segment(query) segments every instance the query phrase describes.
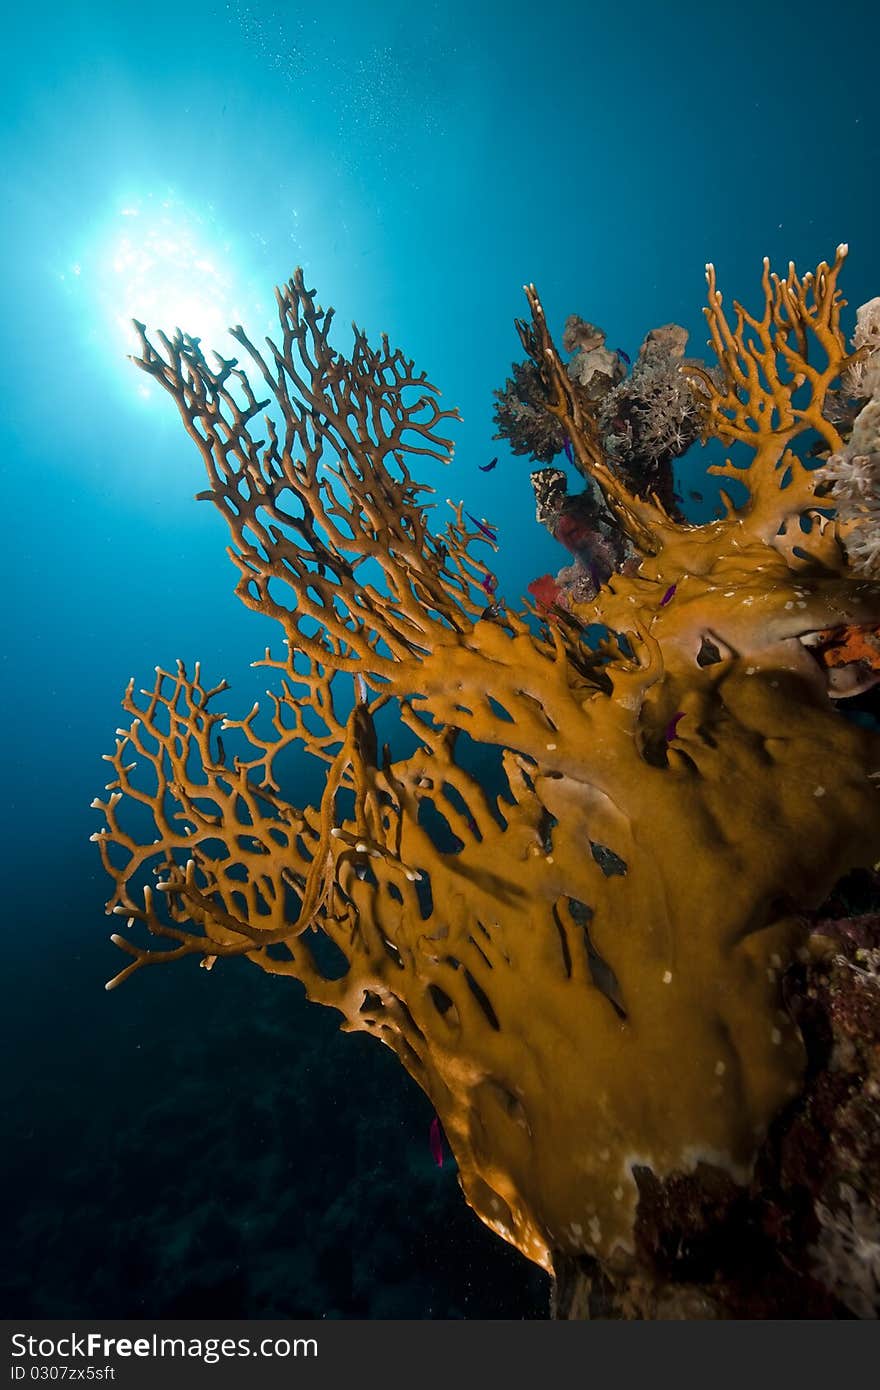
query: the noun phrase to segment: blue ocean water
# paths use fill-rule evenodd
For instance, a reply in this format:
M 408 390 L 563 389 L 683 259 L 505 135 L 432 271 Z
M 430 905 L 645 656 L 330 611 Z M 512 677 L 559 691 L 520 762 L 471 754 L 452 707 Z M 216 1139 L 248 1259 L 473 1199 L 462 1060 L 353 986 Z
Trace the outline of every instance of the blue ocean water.
M 272 328 L 272 288 L 298 265 L 340 317 L 402 346 L 462 413 L 453 465 L 426 480 L 498 527 L 500 591 L 511 598 L 566 558 L 535 520 L 527 463 L 492 438 L 492 395 L 521 353 L 512 321 L 524 312 L 523 282 L 538 285 L 554 333 L 577 311 L 633 356 L 648 328 L 675 320 L 703 350 L 704 262 L 714 260 L 726 297 L 755 298 L 763 256 L 809 269 L 847 240 L 847 313 L 880 290 L 876 53 L 880 21 L 868 0 L 827 7 L 749 0 L 732 7 L 498 3 L 242 4 L 51 3 L 6 15 L 0 114 L 5 207 L 0 221 L 3 485 L 4 991 L 9 1096 L 4 1141 L 2 1306 L 7 1316 L 545 1316 L 547 1279 L 484 1229 L 460 1199 L 451 1162 L 435 1167 L 428 1142 L 431 1107 L 388 1054 L 361 1036 L 340 1036 L 330 1014 L 304 1005 L 296 988 L 248 969 L 146 971 L 110 995 L 102 983 L 120 967 L 102 908 L 110 890 L 89 837 L 125 682 L 181 657 L 230 682 L 240 709 L 263 687 L 249 665 L 278 634 L 238 604 L 222 518 L 192 498 L 202 485 L 199 461 L 171 405 L 126 360 L 130 316 L 169 330 L 178 324 L 229 354 L 223 325 L 241 321 L 256 338 Z M 705 491 L 692 517 L 710 516 L 715 499 L 698 449 L 679 468 L 680 484 Z

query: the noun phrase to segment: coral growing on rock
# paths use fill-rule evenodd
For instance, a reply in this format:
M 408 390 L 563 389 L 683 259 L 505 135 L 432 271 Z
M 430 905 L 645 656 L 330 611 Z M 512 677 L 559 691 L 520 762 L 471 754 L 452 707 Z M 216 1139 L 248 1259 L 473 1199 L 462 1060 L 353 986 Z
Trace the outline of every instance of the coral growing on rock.
M 491 1228 L 550 1271 L 582 1258 L 619 1280 L 638 1262 L 638 1217 L 645 1184 L 676 1182 L 705 1163 L 743 1184 L 774 1118 L 802 1087 L 805 1048 L 781 996 L 783 974 L 807 935 L 802 912 L 818 906 L 845 871 L 878 858 L 880 737 L 840 716 L 811 640 L 828 630 L 877 626 L 880 587 L 852 572 L 815 477 L 789 446 L 814 430 L 833 455 L 845 442 L 823 412 L 826 394 L 850 362 L 839 326 L 842 249 L 811 276 L 763 277 L 763 309 L 727 321 L 710 267 L 708 321 L 720 369 L 688 368 L 702 430 L 750 447 L 751 463 L 712 470 L 743 482 L 749 500 L 709 526 L 687 526 L 629 484 L 606 450 L 598 413 L 555 350 L 536 291 L 527 288 L 532 320 L 519 326 L 551 433 L 564 436 L 635 560 L 538 626 L 497 599 L 486 609 L 488 567 L 472 551 L 495 540 L 486 524 L 470 529 L 460 504 L 443 533 L 434 533 L 409 464 L 450 455 L 433 389 L 402 354 L 357 335 L 349 358 L 330 345 L 330 320 L 298 274 L 278 294 L 281 340 L 265 354 L 236 329 L 269 395 L 262 402 L 234 360 L 207 361 L 196 338 L 143 338 L 139 365 L 171 395 L 207 469 L 209 497 L 229 524 L 243 603 L 280 623 L 287 649 L 258 663 L 276 674 L 267 724 L 218 709 L 227 683 L 206 684 L 180 664 L 140 697 L 129 684 L 97 841 L 116 888 L 107 908 L 148 931 L 114 938 L 131 959 L 114 983 L 152 962 L 193 957 L 210 966 L 241 955 L 269 973 L 300 979 L 311 997 L 391 1047 L 436 1107 L 470 1205 Z M 283 753 L 299 746 L 326 764 L 321 806 L 301 808 L 282 788 Z M 392 708 L 409 737 L 410 754 L 381 746 L 375 720 Z M 465 735 L 494 754 L 500 792 L 473 771 Z M 596 652 L 580 636 L 593 623 L 609 634 Z
M 531 473 L 531 480 L 536 500 L 536 517 L 575 559 L 575 567 L 569 566 L 557 576 L 557 581 L 568 591 L 576 574 L 579 582 L 577 600 L 592 599 L 612 574 L 621 568 L 634 552 L 596 491 L 589 488 L 573 496 L 569 494 L 566 475 L 560 470 L 548 468 Z
M 841 376 L 841 390 L 856 400 L 880 395 L 880 297 L 876 297 L 857 308 L 856 326 L 851 342 L 856 357 Z
M 539 462 L 549 463 L 562 451 L 565 443 L 564 431 L 544 407 L 542 377 L 532 362 L 512 363 L 512 377 L 508 378 L 503 389 L 494 393 L 497 400 L 494 419 L 499 429 L 493 438 L 506 438 L 513 453 L 517 455 L 524 454 Z
M 873 578 L 880 578 L 880 378 L 874 393 L 855 418 L 845 447 L 832 453 L 816 478 L 820 483 L 828 485 L 842 528 L 842 540 L 853 569 Z M 880 351 L 873 346 L 868 355 L 860 359 L 859 366 L 880 365 Z M 872 302 L 880 305 L 880 299 Z
M 677 515 L 672 465 L 699 436 L 699 419 L 692 392 L 681 372 L 688 334 L 674 323 L 648 332 L 629 376 L 621 354 L 607 349 L 605 331 L 572 314 L 566 321 L 561 344 L 569 356 L 564 369 L 585 406 L 593 412 L 604 452 L 630 490 L 640 496 L 656 495 L 669 514 Z M 512 365 L 513 375 L 496 395 L 496 438 L 506 438 L 514 454 L 528 454 L 537 461 L 547 463 L 562 451 L 568 439 L 546 408 L 546 387 L 538 365 L 530 360 Z M 692 366 L 704 366 L 696 359 L 687 359 Z
M 691 389 L 681 370 L 688 335 L 684 328 L 671 324 L 649 332 L 642 344 L 631 374 L 606 394 L 601 403 L 599 422 L 605 449 L 632 489 L 642 495 L 655 494 L 669 514 L 677 514 L 672 467 L 673 461 L 685 453 L 700 436 L 699 416 Z M 693 358 L 689 365 L 702 365 Z

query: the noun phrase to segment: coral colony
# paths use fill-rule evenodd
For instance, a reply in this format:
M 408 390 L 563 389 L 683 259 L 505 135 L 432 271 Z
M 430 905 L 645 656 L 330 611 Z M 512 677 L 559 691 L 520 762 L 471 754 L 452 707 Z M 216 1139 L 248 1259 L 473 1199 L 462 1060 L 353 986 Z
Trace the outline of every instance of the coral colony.
M 726 313 L 710 265 L 707 319 L 716 366 L 684 358 L 683 329 L 651 333 L 632 369 L 590 324 L 569 319 L 561 358 L 533 286 L 525 287 L 531 318 L 517 325 L 527 357 L 499 397 L 498 423 L 514 449 L 547 464 L 567 452 L 588 484 L 582 499 L 569 499 L 559 468 L 534 477 L 539 516 L 569 549 L 576 575 L 532 583 L 534 602 L 516 610 L 500 598 L 484 557 L 497 532 L 456 505 L 445 531 L 432 532 L 416 466 L 452 456 L 434 387 L 383 336 L 375 349 L 357 329 L 349 358 L 329 344 L 330 321 L 299 273 L 277 293 L 281 338 L 264 353 L 235 329 L 253 365 L 251 382 L 234 360 L 206 359 L 195 337 L 141 334 L 139 366 L 171 394 L 208 473 L 207 497 L 230 526 L 241 601 L 281 624 L 285 648 L 258 661 L 275 679 L 266 718 L 227 714 L 226 688 L 179 664 L 139 697 L 132 680 L 122 702 L 131 722 L 118 732 L 98 846 L 116 887 L 107 909 L 148 931 L 112 937 L 130 959 L 109 988 L 149 963 L 195 957 L 206 969 L 238 956 L 303 983 L 309 997 L 388 1045 L 433 1103 L 469 1205 L 488 1226 L 558 1278 L 575 1261 L 614 1284 L 647 1259 L 640 1224 L 649 1194 L 705 1171 L 734 1192 L 746 1191 L 773 1120 L 804 1091 L 806 1046 L 783 985 L 803 961 L 815 914 L 843 876 L 880 858 L 880 738 L 869 721 L 844 717 L 841 700 L 878 680 L 880 452 L 879 300 L 862 310 L 852 352 L 840 330 L 842 245 L 831 265 L 779 279 L 765 262 L 760 311 Z M 737 457 L 708 470 L 740 485 L 721 517 L 697 526 L 683 519 L 672 489 L 672 460 L 697 438 L 737 446 Z M 289 801 L 280 765 L 293 747 L 322 760 L 327 778 L 319 807 Z M 474 744 L 496 752 L 497 782 L 474 771 Z M 410 751 L 379 744 L 378 715 Z

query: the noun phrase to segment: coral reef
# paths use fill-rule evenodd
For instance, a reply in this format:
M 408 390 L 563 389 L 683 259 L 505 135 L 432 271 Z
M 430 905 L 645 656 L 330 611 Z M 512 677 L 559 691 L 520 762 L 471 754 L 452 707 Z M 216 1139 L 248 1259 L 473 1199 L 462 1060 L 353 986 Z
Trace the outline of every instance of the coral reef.
M 604 330 L 572 314 L 565 322 L 562 339 L 563 350 L 572 355 L 564 365 L 574 393 L 594 416 L 603 450 L 629 489 L 641 497 L 656 495 L 668 514 L 678 517 L 671 464 L 699 438 L 699 419 L 693 395 L 680 369 L 684 365 L 706 368 L 699 359 L 684 359 L 688 332 L 674 323 L 648 332 L 629 375 L 621 353 L 609 351 Z M 529 454 L 535 461 L 548 463 L 567 447 L 567 436 L 546 407 L 546 386 L 538 366 L 531 359 L 512 365 L 512 376 L 495 395 L 496 438 L 505 438 L 514 454 Z M 593 490 L 587 489 L 588 506 L 595 508 L 597 501 Z M 526 325 L 519 325 L 522 338 Z
M 678 384 L 704 436 L 748 447 L 751 461 L 712 469 L 743 484 L 748 499 L 709 525 L 686 525 L 652 488 L 639 492 L 609 454 L 597 404 L 573 378 L 552 342 L 535 288 L 526 287 L 532 318 L 518 325 L 550 439 L 564 437 L 632 557 L 618 570 L 592 576 L 594 595 L 537 613 L 486 600 L 491 573 L 474 549 L 496 544 L 487 525 L 470 526 L 459 503 L 443 533 L 433 533 L 411 463 L 450 458 L 434 388 L 384 337 L 375 350 L 358 331 L 349 358 L 330 345 L 330 321 L 299 274 L 278 292 L 281 339 L 264 353 L 235 329 L 269 395 L 262 401 L 235 360 L 207 361 L 196 338 L 141 335 L 140 367 L 170 393 L 207 469 L 209 498 L 228 522 L 243 603 L 281 624 L 287 649 L 258 663 L 276 674 L 268 719 L 224 713 L 225 680 L 211 686 L 179 663 L 139 697 L 130 683 L 96 841 L 116 887 L 107 908 L 130 923 L 114 940 L 131 959 L 111 985 L 152 962 L 193 958 L 216 968 L 241 955 L 269 973 L 301 980 L 310 998 L 339 1010 L 343 1029 L 367 1031 L 389 1046 L 432 1101 L 456 1161 L 465 1198 L 486 1224 L 558 1278 L 585 1260 L 615 1287 L 638 1277 L 649 1196 L 712 1170 L 731 1193 L 747 1186 L 776 1117 L 801 1094 L 808 1057 L 782 985 L 809 936 L 808 919 L 845 873 L 880 856 L 880 736 L 840 714 L 816 634 L 877 629 L 880 586 L 853 570 L 826 492 L 792 446 L 816 433 L 830 457 L 847 443 L 823 409 L 829 389 L 858 362 L 840 332 L 842 248 L 813 274 L 763 275 L 761 311 L 726 317 L 710 266 L 707 318 L 719 368 L 683 363 Z M 320 806 L 300 808 L 282 790 L 285 754 L 298 747 L 326 766 Z M 845 1256 L 817 1237 L 817 1262 L 835 1260 L 846 1285 Z M 597 623 L 607 638 L 594 650 L 582 638 Z M 867 1239 L 859 1208 L 849 1205 L 859 1240 Z M 494 770 L 474 768 L 475 743 Z
M 673 480 L 673 461 L 685 453 L 700 436 L 698 412 L 687 380 L 680 369 L 682 365 L 703 366 L 697 359 L 685 359 L 687 331 L 671 323 L 648 333 L 641 346 L 631 374 L 604 395 L 598 415 L 602 441 L 607 454 L 633 491 L 643 496 L 654 494 L 670 515 L 678 515 Z
M 853 361 L 842 375 L 839 395 L 845 398 L 864 399 L 880 395 L 880 297 L 876 297 L 857 308 L 856 325 L 851 341 L 855 356 Z
M 495 409 L 495 421 L 499 431 L 492 437 L 506 439 L 513 453 L 518 455 L 525 454 L 537 462 L 550 463 L 563 449 L 567 438 L 558 422 L 545 408 L 544 387 L 539 369 L 531 362 L 512 363 L 512 377 L 507 380 L 503 389 L 494 393 L 498 402 Z
M 613 387 L 625 377 L 626 369 L 619 354 L 611 351 L 605 346 L 606 336 L 605 331 L 589 323 L 576 315 L 570 315 L 564 326 L 562 340 L 563 351 L 573 355 L 565 367 L 573 382 L 580 386 L 586 399 L 595 402 L 601 401 Z
M 818 476 L 818 482 L 827 485 L 841 525 L 842 540 L 852 567 L 857 571 L 873 578 L 880 578 L 880 380 L 875 392 L 855 418 L 850 435 L 844 448 L 831 454 Z M 863 360 L 870 366 L 880 363 L 880 351 L 873 349 L 870 356 Z
M 749 1183 L 736 1185 L 727 1173 L 706 1163 L 662 1181 L 646 1170 L 638 1171 L 640 1198 L 635 1235 L 638 1258 L 628 1275 L 610 1280 L 596 1260 L 581 1256 L 560 1260 L 555 1292 L 555 1316 L 631 1318 L 879 1317 L 880 1313 L 880 984 L 880 875 L 854 874 L 819 911 L 803 915 L 806 947 L 782 978 L 783 998 L 805 1041 L 806 1073 L 802 1093 L 781 1111 L 760 1147 Z
M 566 474 L 560 469 L 546 468 L 532 473 L 531 480 L 536 500 L 536 517 L 575 559 L 575 563 L 557 576 L 558 583 L 578 601 L 593 598 L 605 582 L 633 556 L 634 552 L 597 493 L 589 488 L 573 496 L 568 495 Z

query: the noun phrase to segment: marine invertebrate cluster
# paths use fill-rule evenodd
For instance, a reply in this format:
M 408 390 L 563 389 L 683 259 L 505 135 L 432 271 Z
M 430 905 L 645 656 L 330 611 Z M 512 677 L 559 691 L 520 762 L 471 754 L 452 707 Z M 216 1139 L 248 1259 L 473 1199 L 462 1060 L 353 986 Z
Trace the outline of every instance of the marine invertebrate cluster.
M 643 495 L 655 493 L 668 513 L 677 515 L 672 466 L 674 460 L 684 454 L 700 436 L 699 414 L 686 378 L 680 369 L 687 360 L 691 366 L 703 366 L 697 359 L 684 359 L 688 335 L 684 328 L 671 324 L 648 332 L 642 344 L 631 372 L 602 398 L 599 419 L 605 450 L 633 489 Z
M 349 358 L 330 345 L 330 321 L 299 274 L 278 292 L 281 340 L 265 354 L 235 330 L 268 394 L 264 401 L 234 360 L 208 362 L 195 338 L 141 335 L 139 366 L 171 394 L 208 473 L 208 497 L 228 521 L 242 602 L 281 624 L 286 651 L 257 663 L 275 674 L 268 721 L 225 713 L 226 682 L 210 686 L 180 664 L 140 697 L 129 684 L 97 841 L 116 888 L 107 908 L 153 936 L 116 935 L 130 961 L 114 983 L 151 962 L 196 957 L 209 966 L 236 956 L 303 982 L 309 995 L 391 1047 L 436 1107 L 469 1203 L 487 1224 L 547 1270 L 583 1253 L 612 1273 L 633 1260 L 639 1170 L 662 1179 L 710 1162 L 743 1181 L 774 1114 L 800 1087 L 803 1045 L 780 995 L 780 978 L 804 934 L 797 908 L 817 907 L 844 871 L 879 857 L 880 739 L 840 716 L 811 642 L 820 631 L 872 627 L 880 620 L 880 586 L 852 572 L 811 471 L 790 446 L 814 430 L 833 454 L 845 441 L 822 412 L 827 392 L 851 363 L 839 326 L 842 249 L 812 275 L 763 276 L 763 309 L 727 319 L 710 267 L 707 317 L 719 369 L 689 368 L 692 407 L 703 431 L 750 447 L 751 463 L 715 469 L 744 483 L 749 499 L 712 524 L 691 527 L 630 485 L 608 456 L 597 412 L 554 348 L 535 287 L 526 287 L 532 318 L 519 326 L 551 437 L 565 436 L 635 562 L 595 577 L 595 594 L 536 623 L 497 597 L 486 607 L 488 568 L 475 552 L 493 533 L 469 528 L 460 504 L 443 532 L 433 532 L 411 464 L 450 457 L 434 389 L 402 354 L 357 333 Z M 283 754 L 298 745 L 327 766 L 321 806 L 300 808 L 282 787 Z M 397 755 L 376 730 L 392 708 L 412 750 Z M 500 791 L 473 770 L 471 740 L 493 752 Z M 150 834 L 126 826 L 127 805 L 150 812 Z M 597 652 L 584 645 L 582 628 L 600 623 L 608 636 Z M 156 892 L 140 892 L 146 869 L 157 872 Z
M 851 564 L 858 572 L 875 578 L 880 577 L 880 377 L 877 378 L 873 394 L 855 418 L 850 435 L 843 448 L 832 453 L 818 476 L 821 483 L 828 485 L 842 529 L 842 540 Z M 874 367 L 880 368 L 880 342 L 856 363 L 867 370 L 857 383 L 860 387 L 874 380 Z
M 512 375 L 501 390 L 494 393 L 497 401 L 494 417 L 498 430 L 494 438 L 506 438 L 513 453 L 519 455 L 524 454 L 539 462 L 550 463 L 563 449 L 565 442 L 564 432 L 558 422 L 545 408 L 544 387 L 539 370 L 531 361 L 512 363 Z
M 855 329 L 851 340 L 855 358 L 842 375 L 841 382 L 841 393 L 855 399 L 864 399 L 880 395 L 880 297 L 875 297 L 859 307 L 857 311 Z
M 699 359 L 684 359 L 688 331 L 672 323 L 648 332 L 628 376 L 624 353 L 607 349 L 605 331 L 573 314 L 566 320 L 562 337 L 563 350 L 571 355 L 564 364 L 574 392 L 594 417 L 601 446 L 631 491 L 640 496 L 656 495 L 669 513 L 677 516 L 672 464 L 699 436 L 699 418 L 692 392 L 680 370 L 683 364 L 706 368 Z M 514 454 L 528 454 L 538 462 L 547 463 L 569 446 L 567 436 L 546 406 L 546 383 L 532 357 L 512 365 L 513 376 L 495 393 L 496 438 L 505 438 Z M 528 324 L 518 324 L 523 344 L 530 353 Z M 588 486 L 586 497 L 594 509 L 599 501 Z
M 578 600 L 593 598 L 612 573 L 622 568 L 634 553 L 599 495 L 591 488 L 570 496 L 566 474 L 558 468 L 545 468 L 531 473 L 531 481 L 536 500 L 536 517 L 574 558 L 574 562 L 556 577 L 558 582 Z

